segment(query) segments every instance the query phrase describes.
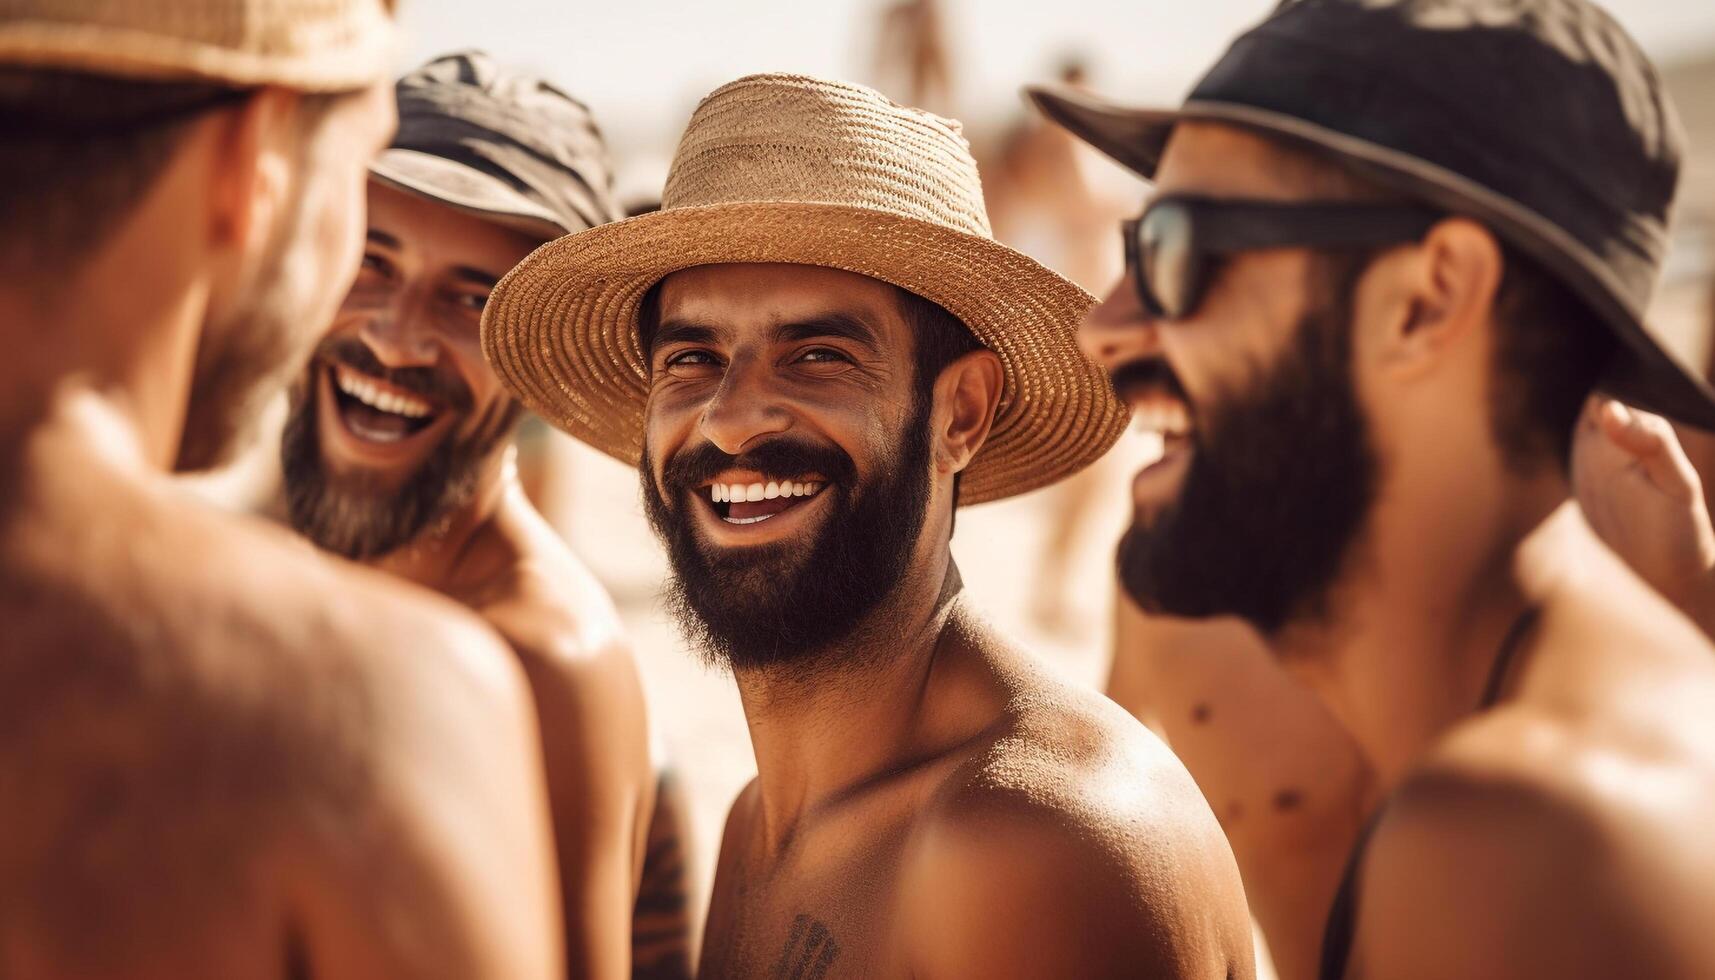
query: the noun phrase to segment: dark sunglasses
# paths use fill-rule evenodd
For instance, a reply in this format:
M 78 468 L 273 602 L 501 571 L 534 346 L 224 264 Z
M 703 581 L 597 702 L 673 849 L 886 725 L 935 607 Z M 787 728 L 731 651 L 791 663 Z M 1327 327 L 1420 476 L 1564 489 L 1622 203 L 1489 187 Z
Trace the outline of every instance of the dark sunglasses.
M 1224 256 L 1246 250 L 1283 247 L 1360 248 L 1403 243 L 1420 237 L 1445 215 L 1424 207 L 1351 203 L 1306 203 L 1171 196 L 1156 200 L 1137 218 L 1122 223 L 1127 271 L 1132 277 L 1144 309 L 1154 319 L 1181 320 L 1193 315 Z

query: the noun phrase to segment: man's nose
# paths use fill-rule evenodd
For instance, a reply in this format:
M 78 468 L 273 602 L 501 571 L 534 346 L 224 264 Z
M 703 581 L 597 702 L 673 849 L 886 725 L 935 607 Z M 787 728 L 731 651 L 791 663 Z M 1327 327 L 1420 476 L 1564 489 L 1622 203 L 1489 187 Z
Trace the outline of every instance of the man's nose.
M 754 361 L 735 360 L 728 368 L 717 389 L 704 408 L 700 423 L 702 434 L 724 453 L 738 456 L 748 444 L 759 438 L 784 432 L 792 426 L 792 415 L 770 383 L 768 365 Z
M 389 368 L 422 367 L 436 364 L 440 355 L 439 340 L 430 323 L 425 298 L 419 291 L 407 290 L 398 295 L 387 306 L 374 310 L 363 322 L 359 335 L 381 363 Z
M 1142 358 L 1157 356 L 1162 352 L 1158 325 L 1144 309 L 1138 297 L 1132 276 L 1129 271 L 1110 291 L 1106 297 L 1089 310 L 1079 328 L 1078 340 L 1087 357 L 1099 365 L 1110 370 Z

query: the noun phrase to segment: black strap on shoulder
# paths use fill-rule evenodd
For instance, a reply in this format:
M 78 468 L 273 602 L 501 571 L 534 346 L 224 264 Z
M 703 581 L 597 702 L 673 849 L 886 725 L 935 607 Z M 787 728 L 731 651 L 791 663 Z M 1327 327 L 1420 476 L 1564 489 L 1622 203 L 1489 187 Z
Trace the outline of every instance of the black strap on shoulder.
M 1486 683 L 1482 697 L 1477 706 L 1479 711 L 1491 709 L 1498 701 L 1514 658 L 1525 636 L 1535 624 L 1538 618 L 1538 609 L 1530 608 L 1521 614 L 1507 633 L 1497 654 Z
M 1364 826 L 1348 859 L 1325 925 L 1318 975 L 1319 980 L 1344 980 L 1355 935 L 1357 905 L 1362 863 L 1369 842 L 1381 817 L 1382 809 L 1378 808 Z
M 1365 825 L 1348 860 L 1325 925 L 1318 976 L 1320 980 L 1344 980 L 1355 936 L 1359 886 L 1364 855 L 1385 808 L 1385 804 L 1379 807 Z M 1532 607 L 1520 615 L 1504 638 L 1492 666 L 1477 708 L 1480 712 L 1492 708 L 1498 700 L 1516 654 L 1525 636 L 1536 623 L 1539 612 Z

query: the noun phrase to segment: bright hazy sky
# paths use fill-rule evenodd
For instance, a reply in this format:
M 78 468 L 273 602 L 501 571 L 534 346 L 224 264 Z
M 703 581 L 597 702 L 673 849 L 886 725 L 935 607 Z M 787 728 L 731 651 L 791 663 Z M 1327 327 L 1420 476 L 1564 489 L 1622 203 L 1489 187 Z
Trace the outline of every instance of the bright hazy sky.
M 700 96 L 724 81 L 755 71 L 790 70 L 869 81 L 871 40 L 882 0 L 403 0 L 411 62 L 458 47 L 476 46 L 544 73 L 590 104 L 613 136 L 626 143 L 674 140 L 685 116 Z M 1177 99 L 1237 33 L 1268 11 L 1271 0 L 946 0 L 960 88 L 958 113 L 974 121 L 1013 112 L 1021 83 L 1046 78 L 1065 52 L 1083 52 L 1092 60 L 1095 88 L 1130 99 Z M 1715 3 L 1710 0 L 1608 0 L 1607 7 L 1659 60 L 1715 51 Z M 650 137 L 660 127 L 668 136 Z

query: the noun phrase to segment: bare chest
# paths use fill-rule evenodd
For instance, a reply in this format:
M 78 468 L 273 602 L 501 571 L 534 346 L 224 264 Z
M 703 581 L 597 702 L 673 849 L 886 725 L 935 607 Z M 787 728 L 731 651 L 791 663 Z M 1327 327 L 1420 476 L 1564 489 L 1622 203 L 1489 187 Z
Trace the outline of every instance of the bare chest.
M 874 978 L 906 975 L 894 941 L 904 848 L 903 835 L 890 832 L 846 846 L 804 843 L 783 859 L 771 864 L 743 854 L 724 858 L 715 883 L 705 939 L 700 975 L 707 978 L 781 978 L 785 980 L 834 980 L 838 978 Z

